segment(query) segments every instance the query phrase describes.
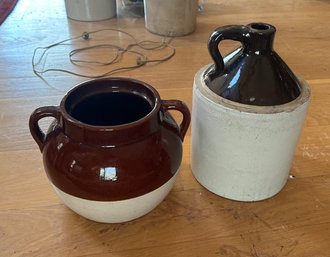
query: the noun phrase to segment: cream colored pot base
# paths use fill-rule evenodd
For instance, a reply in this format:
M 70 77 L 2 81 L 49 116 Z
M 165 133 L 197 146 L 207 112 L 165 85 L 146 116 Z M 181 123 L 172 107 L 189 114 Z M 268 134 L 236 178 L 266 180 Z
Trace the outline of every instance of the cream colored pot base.
M 147 194 L 132 199 L 117 201 L 95 201 L 79 198 L 66 193 L 53 185 L 56 193 L 64 203 L 68 207 L 78 214 L 88 219 L 99 222 L 106 223 L 119 223 L 129 221 L 140 217 L 146 214 L 155 208 L 167 195 L 173 187 L 178 171 L 171 179 L 159 188 Z

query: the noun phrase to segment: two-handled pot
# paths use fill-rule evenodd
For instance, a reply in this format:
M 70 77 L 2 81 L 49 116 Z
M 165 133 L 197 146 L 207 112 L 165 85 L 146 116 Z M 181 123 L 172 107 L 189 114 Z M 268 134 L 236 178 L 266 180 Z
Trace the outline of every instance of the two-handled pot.
M 89 219 L 100 222 L 116 223 L 135 219 L 147 213 L 157 206 L 166 196 L 172 188 L 182 160 L 182 143 L 190 122 L 190 112 L 186 105 L 178 100 L 161 100 L 157 91 L 149 85 L 143 82 L 126 78 L 111 78 L 107 79 L 92 80 L 81 84 L 74 88 L 65 95 L 59 106 L 49 106 L 36 109 L 30 116 L 30 130 L 42 153 L 45 170 L 52 185 L 58 195 L 67 206 L 79 214 Z M 38 121 L 46 117 L 54 118 L 46 134 L 39 128 Z M 170 114 L 170 110 L 181 111 L 183 118 L 181 124 L 177 124 Z

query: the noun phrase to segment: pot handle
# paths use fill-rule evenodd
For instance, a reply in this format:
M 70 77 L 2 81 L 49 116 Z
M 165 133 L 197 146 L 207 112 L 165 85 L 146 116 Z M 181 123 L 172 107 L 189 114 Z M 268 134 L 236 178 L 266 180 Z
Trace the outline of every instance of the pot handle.
M 232 40 L 241 42 L 245 46 L 247 45 L 249 38 L 249 28 L 245 26 L 241 25 L 229 25 L 227 26 L 220 27 L 213 31 L 209 37 L 208 44 L 208 49 L 211 56 L 214 62 L 214 70 L 209 72 L 209 75 L 212 80 L 216 77 L 223 74 L 224 70 L 224 63 L 223 58 L 219 50 L 219 45 L 221 41 L 226 40 Z
M 183 141 L 187 131 L 189 127 L 191 116 L 190 117 L 190 112 L 186 104 L 183 102 L 179 100 L 162 100 L 162 108 L 164 112 L 171 110 L 175 110 L 181 112 L 183 116 L 181 124 L 179 126 L 179 132 L 181 140 Z
M 29 126 L 30 132 L 33 138 L 38 145 L 41 152 L 42 152 L 47 135 L 42 131 L 38 123 L 39 120 L 46 117 L 54 117 L 58 122 L 61 114 L 59 107 L 51 106 L 44 106 L 46 107 L 41 107 L 36 109 L 30 116 L 29 122 Z

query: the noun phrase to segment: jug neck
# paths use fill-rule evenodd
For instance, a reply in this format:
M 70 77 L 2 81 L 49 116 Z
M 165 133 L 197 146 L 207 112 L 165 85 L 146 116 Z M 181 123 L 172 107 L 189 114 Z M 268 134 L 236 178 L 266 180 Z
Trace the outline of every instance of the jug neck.
M 273 44 L 276 31 L 275 27 L 269 24 L 259 23 L 251 23 L 246 26 L 249 30 L 250 31 L 246 34 L 247 40 L 244 42 L 245 52 L 259 54 L 266 52 L 274 51 L 273 50 Z

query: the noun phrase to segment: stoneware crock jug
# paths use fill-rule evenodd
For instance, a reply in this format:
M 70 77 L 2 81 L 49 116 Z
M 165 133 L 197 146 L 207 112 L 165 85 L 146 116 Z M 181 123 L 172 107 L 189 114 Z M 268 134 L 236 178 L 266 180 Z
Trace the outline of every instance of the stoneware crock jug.
M 273 196 L 281 190 L 286 183 L 294 155 L 296 146 L 303 124 L 310 98 L 310 90 L 306 82 L 301 78 L 296 76 L 273 49 L 273 42 L 276 28 L 269 24 L 259 23 L 253 23 L 245 26 L 235 25 L 217 28 L 210 36 L 208 46 L 209 51 L 214 63 L 202 68 L 195 76 L 193 91 L 192 126 L 191 165 L 193 174 L 199 182 L 211 192 L 230 199 L 242 201 L 256 201 L 265 199 Z M 240 42 L 241 46 L 223 58 L 217 45 L 224 40 L 235 40 Z
M 115 223 L 128 221 L 139 217 L 149 212 L 159 204 L 171 190 L 178 172 L 182 158 L 182 143 L 190 122 L 190 112 L 184 103 L 178 100 L 162 100 L 154 88 L 143 82 L 127 78 L 111 78 L 87 81 L 75 87 L 65 95 L 59 106 L 49 106 L 38 108 L 31 114 L 29 124 L 31 134 L 38 145 L 43 155 L 44 168 L 51 183 L 60 199 L 71 209 L 84 217 L 98 222 Z M 42 131 L 37 122 L 46 117 L 55 117 L 46 134 Z M 183 117 L 179 126 L 170 114 L 168 110 L 175 110 L 181 112 Z

